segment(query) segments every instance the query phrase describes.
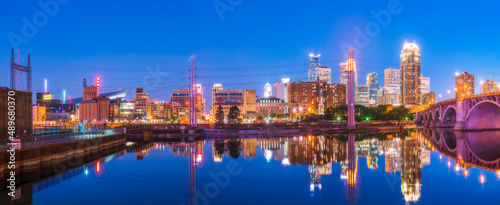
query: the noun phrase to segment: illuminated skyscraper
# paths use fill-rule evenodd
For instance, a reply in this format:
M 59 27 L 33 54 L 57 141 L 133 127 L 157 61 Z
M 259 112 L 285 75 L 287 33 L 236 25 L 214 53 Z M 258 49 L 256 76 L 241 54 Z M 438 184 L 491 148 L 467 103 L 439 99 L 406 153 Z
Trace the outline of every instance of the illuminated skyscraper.
M 426 94 L 430 92 L 430 78 L 421 76 L 420 78 L 421 84 L 420 88 L 421 90 L 421 94 Z
M 390 92 L 394 90 L 393 94 L 394 93 L 400 94 L 401 80 L 401 71 L 398 69 L 393 68 L 389 68 L 384 70 L 384 86 L 388 88 L 389 88 Z
M 268 83 L 267 82 L 263 89 L 264 91 L 264 98 L 268 98 L 273 96 L 273 87 Z
M 420 80 L 421 74 L 421 66 L 420 51 L 418 45 L 415 43 L 411 43 L 405 42 L 401 55 L 401 103 L 404 105 L 419 105 L 421 102 L 421 90 L 420 88 L 421 84 Z
M 316 68 L 320 65 L 319 56 L 320 58 L 321 54 L 319 54 L 315 56 L 314 54 L 310 54 L 309 68 L 308 73 L 308 80 L 309 82 L 316 81 L 316 72 L 315 74 Z
M 379 88 L 378 80 L 378 76 L 377 73 L 371 73 L 367 75 L 367 84 L 369 88 L 369 104 L 372 105 L 376 105 L 377 103 L 377 92 Z
M 474 76 L 473 74 L 469 74 L 466 72 L 462 73 L 457 73 L 455 79 L 455 96 L 458 98 L 462 98 L 474 95 L 475 94 L 474 85 L 475 79 L 474 81 Z
M 315 70 L 316 80 L 323 81 L 325 81 L 330 84 L 331 82 L 331 69 L 329 67 L 323 66 L 318 66 Z
M 361 105 L 365 105 L 365 106 L 369 104 L 370 97 L 370 93 L 369 86 L 367 85 L 358 85 L 356 88 L 356 92 L 355 101 L 356 103 Z

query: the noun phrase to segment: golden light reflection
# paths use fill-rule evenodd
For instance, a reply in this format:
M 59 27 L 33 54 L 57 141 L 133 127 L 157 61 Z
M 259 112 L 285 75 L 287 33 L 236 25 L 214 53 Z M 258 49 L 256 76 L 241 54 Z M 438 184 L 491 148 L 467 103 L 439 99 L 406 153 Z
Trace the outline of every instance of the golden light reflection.
M 484 184 L 485 182 L 485 176 L 481 174 L 480 179 L 481 184 Z

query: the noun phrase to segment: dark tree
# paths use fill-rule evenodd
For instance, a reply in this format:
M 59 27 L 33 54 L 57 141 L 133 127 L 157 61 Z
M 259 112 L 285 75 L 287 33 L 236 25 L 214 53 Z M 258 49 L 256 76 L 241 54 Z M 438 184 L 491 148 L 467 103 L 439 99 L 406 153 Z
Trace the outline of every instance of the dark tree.
M 221 105 L 219 105 L 216 111 L 215 116 L 215 126 L 218 128 L 222 127 L 224 124 L 224 114 L 223 109 Z
M 229 153 L 229 154 L 232 158 L 237 159 L 241 153 L 241 141 L 240 141 L 237 139 L 232 139 L 227 142 Z
M 327 120 L 332 120 L 334 117 L 335 116 L 334 109 L 331 105 L 329 108 L 328 106 L 325 110 L 324 115 L 324 119 Z
M 231 124 L 235 125 L 239 123 L 240 121 L 240 116 L 241 114 L 239 108 L 235 105 L 230 108 L 227 118 L 228 118 L 228 123 Z

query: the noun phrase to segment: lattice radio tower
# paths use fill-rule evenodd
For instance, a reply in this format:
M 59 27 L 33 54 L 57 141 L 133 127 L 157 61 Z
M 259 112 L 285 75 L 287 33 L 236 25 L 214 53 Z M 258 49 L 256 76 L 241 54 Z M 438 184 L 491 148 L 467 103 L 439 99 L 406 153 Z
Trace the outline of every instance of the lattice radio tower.
M 196 81 L 196 77 L 197 79 L 196 72 L 196 56 L 194 55 L 189 58 L 189 70 L 188 68 L 189 74 L 189 78 L 188 76 L 189 82 L 188 94 L 189 102 L 188 108 L 189 112 L 189 126 L 194 127 L 198 126 L 197 125 L 196 119 L 197 119 L 196 113 L 197 109 L 197 102 Z
M 23 66 L 18 63 L 16 63 L 16 60 L 14 56 L 14 49 L 12 49 L 10 67 L 10 88 L 14 90 L 21 90 L 20 81 L 21 81 L 20 77 L 22 72 L 26 73 L 27 82 L 27 86 L 26 91 L 31 92 L 32 84 L 32 76 L 31 69 L 32 71 L 31 65 L 30 54 L 28 54 L 27 65 L 28 66 Z M 16 72 L 19 72 L 19 77 L 18 75 L 17 82 L 18 86 L 16 86 Z

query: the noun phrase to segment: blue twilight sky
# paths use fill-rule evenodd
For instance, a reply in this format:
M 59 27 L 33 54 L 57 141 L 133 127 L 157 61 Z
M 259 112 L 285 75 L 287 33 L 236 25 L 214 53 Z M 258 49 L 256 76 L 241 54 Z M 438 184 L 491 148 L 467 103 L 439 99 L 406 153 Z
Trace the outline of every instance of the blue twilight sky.
M 154 99 L 169 101 L 171 90 L 185 88 L 189 55 L 197 55 L 199 82 L 203 84 L 206 101 L 211 102 L 210 91 L 213 83 L 222 83 L 224 89 L 256 89 L 259 96 L 263 95 L 262 88 L 266 82 L 274 83 L 284 76 L 291 77 L 293 81 L 305 80 L 307 76 L 309 53 L 322 53 L 321 64 L 332 68 L 332 82 L 339 82 L 338 67 L 345 57 L 343 43 L 355 46 L 358 72 L 360 84 L 365 84 L 366 74 L 372 72 L 379 73 L 379 83 L 383 87 L 383 70 L 390 67 L 400 68 L 399 57 L 405 39 L 420 46 L 422 58 L 422 73 L 431 79 L 431 90 L 446 97 L 446 89 L 454 90 L 454 72 L 467 71 L 476 75 L 476 93 L 480 92 L 479 81 L 489 79 L 500 81 L 497 71 L 500 61 L 498 49 L 500 28 L 497 21 L 500 17 L 497 9 L 500 3 L 493 1 L 479 1 L 472 3 L 467 1 L 395 0 L 363 0 L 342 1 L 320 0 L 302 1 L 222 0 L 158 1 L 110 1 L 43 0 L 39 2 L 57 2 L 57 9 L 51 4 L 48 12 L 35 1 L 1 1 L 0 6 L 0 17 L 3 21 L 0 30 L 0 85 L 9 86 L 9 61 L 11 48 L 18 47 L 23 61 L 31 54 L 33 70 L 33 90 L 43 92 L 43 79 L 48 78 L 48 90 L 61 99 L 63 88 L 71 98 L 81 97 L 83 91 L 82 84 L 83 77 L 92 84 L 95 76 L 101 76 L 101 92 L 125 89 L 129 91 L 129 99 L 133 98 L 136 87 L 144 87 Z M 364 31 L 367 25 L 371 32 L 366 41 L 355 42 L 358 28 Z M 391 9 L 390 21 L 384 15 L 382 26 L 371 13 L 387 13 Z

